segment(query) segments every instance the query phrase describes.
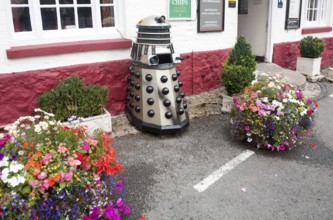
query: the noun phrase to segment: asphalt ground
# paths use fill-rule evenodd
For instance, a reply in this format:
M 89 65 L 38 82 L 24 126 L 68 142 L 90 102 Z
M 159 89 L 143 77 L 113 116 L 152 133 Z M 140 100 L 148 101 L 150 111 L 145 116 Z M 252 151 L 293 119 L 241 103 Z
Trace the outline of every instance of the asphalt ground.
M 276 219 L 333 219 L 333 146 L 332 142 L 333 130 L 333 83 L 321 83 L 322 89 L 317 114 L 315 131 L 304 143 L 291 151 L 275 152 L 257 149 L 245 143 L 232 139 L 229 129 L 229 115 L 225 114 L 208 116 L 191 120 L 190 125 L 186 131 L 179 135 L 160 136 L 147 133 L 143 133 L 115 138 L 113 144 L 118 153 L 118 160 L 126 167 L 122 175 L 125 179 L 125 185 L 124 190 L 127 203 L 132 209 L 132 213 L 127 219 L 138 219 L 141 214 L 148 220 L 173 219 Z M 246 150 L 252 150 L 254 154 L 235 167 L 202 192 L 198 192 L 193 186 Z M 314 150 L 309 146 L 314 142 L 317 146 Z

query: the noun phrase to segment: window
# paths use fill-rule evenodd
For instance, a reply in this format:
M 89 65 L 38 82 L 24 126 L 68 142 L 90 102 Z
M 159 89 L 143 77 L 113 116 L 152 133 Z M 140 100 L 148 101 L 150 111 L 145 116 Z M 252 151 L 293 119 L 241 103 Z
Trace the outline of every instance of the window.
M 85 36 L 91 38 L 92 35 L 99 36 L 108 34 L 109 38 L 113 36 L 109 34 L 111 33 L 118 35 L 116 28 L 120 22 L 118 22 L 119 17 L 117 17 L 116 4 L 117 1 L 113 0 L 11 0 L 10 3 L 12 18 L 13 38 L 28 39 L 38 41 L 48 38 L 47 42 L 52 42 L 52 37 L 54 42 L 59 41 L 59 37 L 69 40 L 76 35 L 79 39 Z
M 326 10 L 326 0 L 309 0 L 307 1 L 306 10 L 306 26 L 320 26 L 327 25 Z

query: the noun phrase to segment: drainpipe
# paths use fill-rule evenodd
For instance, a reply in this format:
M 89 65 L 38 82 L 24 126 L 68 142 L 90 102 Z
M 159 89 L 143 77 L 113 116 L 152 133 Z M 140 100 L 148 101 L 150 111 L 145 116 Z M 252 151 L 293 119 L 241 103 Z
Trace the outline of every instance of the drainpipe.
M 273 51 L 272 34 L 272 29 L 273 11 L 273 7 L 274 3 L 272 3 L 276 0 L 269 0 L 268 17 L 267 32 L 266 49 L 265 62 L 267 62 L 271 63 L 272 61 Z

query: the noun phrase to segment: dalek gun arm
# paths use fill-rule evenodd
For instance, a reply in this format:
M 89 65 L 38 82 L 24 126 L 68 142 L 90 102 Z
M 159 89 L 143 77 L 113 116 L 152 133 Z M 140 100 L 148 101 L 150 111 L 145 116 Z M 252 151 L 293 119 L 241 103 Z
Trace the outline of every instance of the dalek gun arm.
M 173 62 L 175 63 L 179 63 L 184 60 L 186 59 L 182 57 L 178 54 L 174 54 L 172 55 L 173 57 Z

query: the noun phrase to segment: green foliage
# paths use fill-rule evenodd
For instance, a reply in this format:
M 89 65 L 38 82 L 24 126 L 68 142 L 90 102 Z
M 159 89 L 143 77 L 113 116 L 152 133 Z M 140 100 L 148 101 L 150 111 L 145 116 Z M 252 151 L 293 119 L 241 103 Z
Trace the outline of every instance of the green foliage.
M 300 52 L 302 57 L 309 58 L 316 58 L 320 57 L 321 54 L 325 48 L 325 44 L 323 40 L 316 37 L 310 36 L 306 36 L 308 37 L 304 37 L 300 42 L 299 46 Z
M 256 67 L 255 57 L 252 53 L 252 48 L 250 44 L 246 42 L 245 38 L 243 36 L 239 36 L 241 37 L 238 37 L 237 41 L 234 47 L 231 52 L 226 64 L 229 65 L 240 65 L 249 68 L 253 71 L 257 68 Z
M 57 87 L 39 97 L 37 101 L 38 106 L 45 111 L 55 114 L 55 118 L 58 120 L 65 121 L 71 116 L 84 117 L 88 117 L 98 115 L 103 113 L 103 109 L 105 105 L 108 98 L 108 89 L 99 85 L 90 85 L 86 86 L 83 81 L 79 79 L 79 76 L 72 76 L 59 83 Z
M 230 95 L 240 93 L 243 89 L 243 88 L 247 86 L 254 80 L 255 76 L 250 68 L 245 67 L 240 65 L 227 65 L 223 70 L 221 75 L 221 79 L 223 82 L 225 86 L 226 90 L 229 96 Z
M 255 78 L 254 72 L 256 68 L 256 64 L 254 55 L 252 53 L 251 45 L 247 43 L 244 37 L 240 36 L 237 41 L 225 65 L 223 70 L 221 72 L 221 80 L 224 84 L 228 95 L 236 94 L 242 91 L 244 87 L 248 86 Z

